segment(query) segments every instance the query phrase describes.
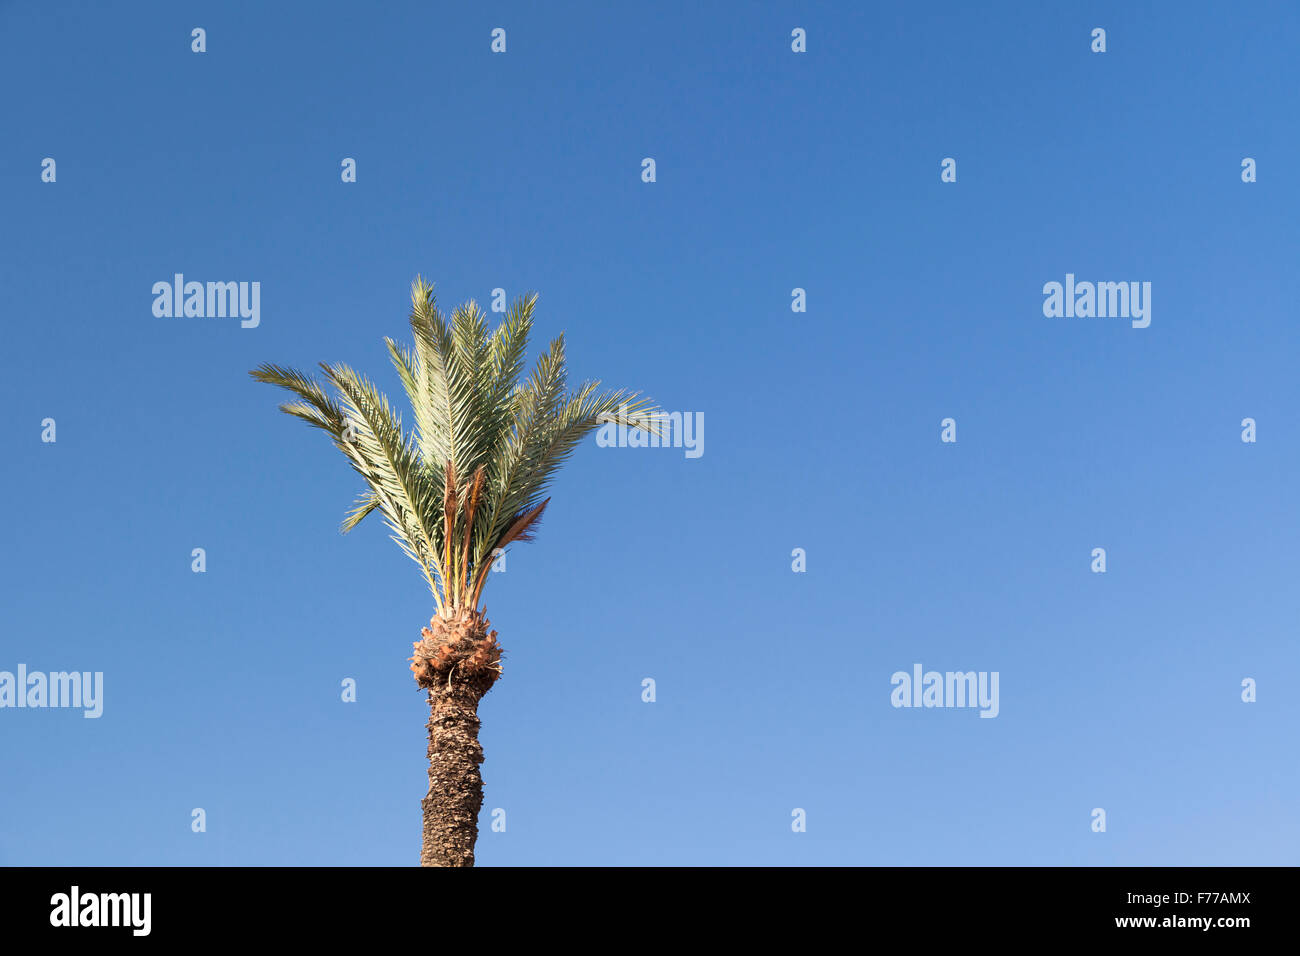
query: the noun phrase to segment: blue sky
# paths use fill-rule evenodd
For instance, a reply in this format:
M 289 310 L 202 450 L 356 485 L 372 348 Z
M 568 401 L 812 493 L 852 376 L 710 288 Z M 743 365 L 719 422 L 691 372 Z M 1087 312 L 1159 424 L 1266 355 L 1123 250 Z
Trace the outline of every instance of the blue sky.
M 435 281 L 441 304 L 539 291 L 535 345 L 565 329 L 572 375 L 644 390 L 665 408 L 705 414 L 705 454 L 582 446 L 560 477 L 538 541 L 513 550 L 485 597 L 507 653 L 505 677 L 482 703 L 486 823 L 502 807 L 507 831 L 480 833 L 479 865 L 592 864 L 1288 864 L 1300 859 L 1296 621 L 1300 543 L 1296 237 L 1300 10 L 1292 3 L 656 4 L 0 4 L 4 131 L 0 160 L 6 527 L 0 558 L 0 670 L 104 672 L 104 711 L 0 709 L 0 864 L 417 864 L 427 710 L 404 661 L 433 608 L 422 578 L 374 518 L 346 538 L 336 531 L 359 482 L 323 436 L 275 411 L 280 396 L 245 373 L 260 362 L 348 361 L 397 393 L 381 338 L 407 336 L 408 285 L 418 272 Z M 153 316 L 151 286 L 179 272 L 199 281 L 260 281 L 261 323 Z M 1082 280 L 1152 282 L 1152 321 L 1044 317 L 1042 286 L 1070 273 Z M 890 706 L 892 673 L 928 669 L 999 672 L 1000 713 Z M 506 53 L 489 51 L 492 28 L 507 30 Z M 340 182 L 342 158 L 356 158 L 357 182 Z M 943 418 L 957 420 L 957 443 L 939 441 Z M 192 28 L 207 30 L 207 52 L 190 52 Z M 1090 52 L 1092 28 L 1107 30 L 1107 52 Z M 957 182 L 939 181 L 944 157 L 957 159 Z M 1242 158 L 1257 160 L 1258 182 L 1242 183 Z M 207 833 L 191 833 L 191 809 L 206 810 Z M 1106 574 L 1089 570 L 1095 547 L 1107 549 Z M 807 53 L 790 50 L 794 27 L 807 30 Z M 641 182 L 642 158 L 655 158 L 657 182 Z

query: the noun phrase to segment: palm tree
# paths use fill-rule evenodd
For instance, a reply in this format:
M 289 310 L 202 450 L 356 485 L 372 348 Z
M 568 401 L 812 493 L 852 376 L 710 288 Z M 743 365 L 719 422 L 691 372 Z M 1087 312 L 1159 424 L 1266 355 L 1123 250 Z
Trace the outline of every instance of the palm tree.
M 472 866 L 482 792 L 477 704 L 502 674 L 502 649 L 480 603 L 494 558 L 513 543 L 531 538 L 550 498 L 541 497 L 555 473 L 583 437 L 605 422 L 657 433 L 657 413 L 634 392 L 601 390 L 597 381 L 568 392 L 563 334 L 552 341 L 525 382 L 520 382 L 537 295 L 518 298 L 497 329 L 489 331 L 484 312 L 472 301 L 456 309 L 448 321 L 437 309 L 432 287 L 419 277 L 412 286 L 413 350 L 384 339 L 413 411 L 414 426 L 409 435 L 385 396 L 367 379 L 342 364 L 319 366 L 337 396 L 331 397 L 315 379 L 290 368 L 265 363 L 250 373 L 255 380 L 286 388 L 298 398 L 279 407 L 327 433 L 367 485 L 340 529 L 347 533 L 375 510 L 383 516 L 393 539 L 419 567 L 433 594 L 435 611 L 409 659 L 418 687 L 426 690 L 431 713 L 428 725 L 429 790 L 423 801 L 422 866 Z

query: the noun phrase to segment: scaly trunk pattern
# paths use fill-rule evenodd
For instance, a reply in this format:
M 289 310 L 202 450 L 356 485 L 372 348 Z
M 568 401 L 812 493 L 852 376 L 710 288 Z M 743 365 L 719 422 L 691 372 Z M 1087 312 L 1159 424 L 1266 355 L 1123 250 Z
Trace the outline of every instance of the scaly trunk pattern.
M 499 677 L 501 650 L 482 612 L 463 612 L 447 619 L 436 616 L 422 632 L 422 641 L 415 642 L 411 668 L 420 687 L 427 689 L 431 713 L 428 725 L 429 791 L 422 802 L 423 824 L 422 866 L 473 866 L 478 817 L 483 798 L 479 766 L 484 758 L 478 739 L 477 705 Z

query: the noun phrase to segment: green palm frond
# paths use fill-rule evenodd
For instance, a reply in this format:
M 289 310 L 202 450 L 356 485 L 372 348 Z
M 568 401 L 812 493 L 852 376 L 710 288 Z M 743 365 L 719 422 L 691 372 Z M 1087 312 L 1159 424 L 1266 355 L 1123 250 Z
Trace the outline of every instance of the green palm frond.
M 559 468 L 585 436 L 607 421 L 656 433 L 655 411 L 634 392 L 600 390 L 600 382 L 587 382 L 569 392 L 563 334 L 554 339 L 521 384 L 537 295 L 517 299 L 500 325 L 490 330 L 486 314 L 471 300 L 446 317 L 438 309 L 432 286 L 419 277 L 412 286 L 410 322 L 414 347 L 383 340 L 412 410 L 412 428 L 405 431 L 401 417 L 371 381 L 344 364 L 320 366 L 333 397 L 316 380 L 294 369 L 266 363 L 251 372 L 253 379 L 289 390 L 298 400 L 281 405 L 281 410 L 327 432 L 367 485 L 340 527 L 346 533 L 376 510 L 382 515 L 393 539 L 421 569 L 443 614 L 477 606 L 495 550 L 532 537 L 548 500 L 544 495 Z

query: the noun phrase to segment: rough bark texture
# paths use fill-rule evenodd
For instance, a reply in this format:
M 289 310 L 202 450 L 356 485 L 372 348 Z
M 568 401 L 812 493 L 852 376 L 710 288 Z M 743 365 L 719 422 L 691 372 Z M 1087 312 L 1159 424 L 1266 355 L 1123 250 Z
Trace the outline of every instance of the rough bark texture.
M 481 613 L 473 612 L 448 620 L 435 617 L 414 647 L 411 668 L 420 687 L 427 689 L 431 713 L 428 725 L 429 790 L 423 801 L 423 827 L 421 866 L 473 866 L 478 817 L 483 799 L 479 766 L 484 758 L 478 739 L 477 705 L 499 676 L 501 650 Z

